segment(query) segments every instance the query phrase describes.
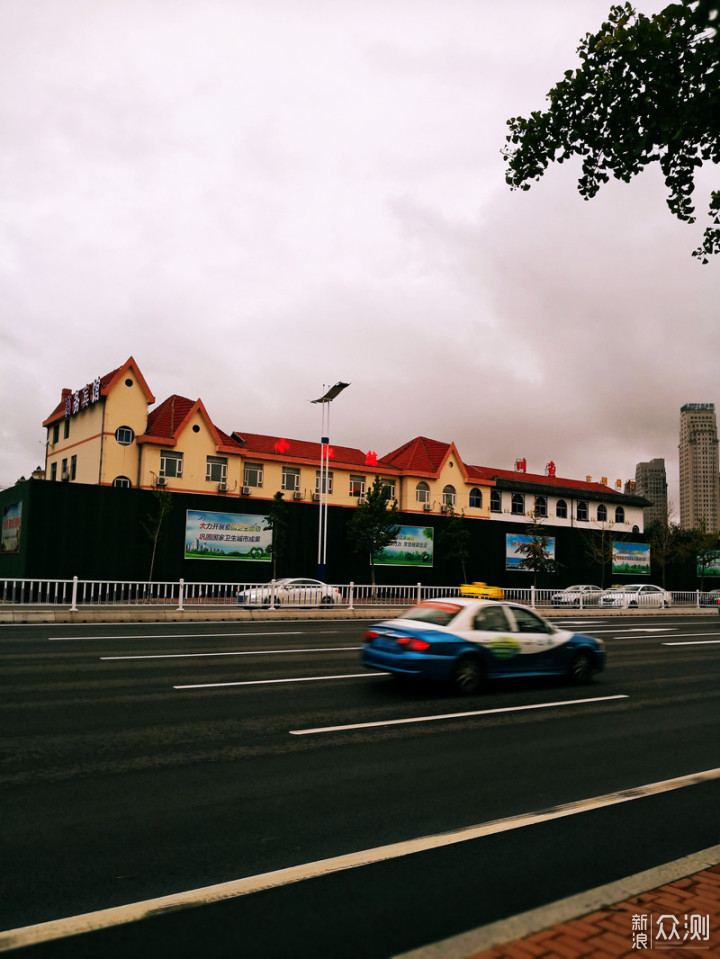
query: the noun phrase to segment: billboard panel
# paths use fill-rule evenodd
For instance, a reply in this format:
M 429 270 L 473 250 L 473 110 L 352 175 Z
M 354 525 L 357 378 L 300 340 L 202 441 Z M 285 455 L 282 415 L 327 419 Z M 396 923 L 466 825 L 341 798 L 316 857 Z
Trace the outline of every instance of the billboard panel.
M 272 531 L 264 529 L 266 516 L 260 515 L 210 512 L 195 510 L 186 510 L 185 546 L 184 559 L 232 560 L 260 562 L 270 562 L 271 556 Z
M 397 538 L 375 557 L 375 564 L 389 566 L 432 567 L 433 561 L 434 529 L 427 527 L 401 526 Z

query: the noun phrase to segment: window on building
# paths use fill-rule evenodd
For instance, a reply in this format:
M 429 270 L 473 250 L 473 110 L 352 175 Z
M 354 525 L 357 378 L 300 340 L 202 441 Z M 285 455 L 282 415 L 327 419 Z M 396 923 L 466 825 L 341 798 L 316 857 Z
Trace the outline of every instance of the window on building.
M 51 464 L 51 473 L 50 477 L 51 481 L 57 481 L 57 463 L 55 462 Z
M 567 505 L 566 501 L 562 500 L 558 500 L 556 507 L 556 517 L 558 518 L 567 519 L 568 511 Z
M 597 508 L 597 522 L 607 522 L 607 509 L 604 504 L 599 504 Z
M 65 439 L 69 438 L 70 432 L 70 418 L 66 417 L 64 421 L 64 435 L 63 433 Z
M 68 480 L 69 478 L 68 462 L 67 458 L 63 458 L 62 462 L 61 477 L 62 480 Z
M 333 491 L 333 472 L 331 471 L 326 472 L 325 477 L 326 482 L 322 485 L 327 486 L 321 490 L 321 471 L 316 469 L 315 492 L 319 494 L 327 492 L 328 495 L 332 495 Z
M 535 508 L 534 512 L 537 517 L 547 517 L 548 513 L 547 498 L 543 496 L 536 496 L 535 501 Z
M 490 496 L 490 512 L 502 512 L 502 499 L 501 492 L 496 489 L 492 489 Z
M 282 490 L 295 492 L 300 489 L 300 469 L 295 467 L 284 465 L 282 468 L 282 477 L 281 486 Z
M 160 459 L 160 476 L 167 477 L 182 477 L 183 454 L 175 451 L 167 450 L 161 450 Z
M 70 461 L 70 479 L 75 481 L 77 474 L 77 455 L 72 455 Z
M 52 431 L 51 435 L 52 437 L 51 441 L 54 446 L 59 440 L 59 423 L 57 423 L 52 427 Z
M 131 481 L 128 477 L 124 476 L 119 476 L 114 478 L 112 485 L 114 487 L 130 488 L 132 485 Z
M 222 457 L 207 456 L 206 463 L 206 481 L 210 482 L 227 483 L 227 459 Z
M 470 492 L 469 499 L 469 506 L 472 508 L 482 508 L 482 494 L 481 490 L 477 488 L 473 488 Z
M 359 475 L 353 475 L 351 474 L 349 482 L 349 496 L 361 498 L 365 493 L 365 476 Z
M 396 486 L 394 478 L 381 478 L 382 489 L 386 492 L 387 498 L 391 501 L 396 498 Z
M 512 495 L 511 506 L 511 513 L 517 515 L 524 515 L 525 511 L 525 500 L 523 494 L 516 493 Z
M 430 493 L 428 484 L 421 480 L 416 486 L 416 502 L 425 504 L 429 502 Z
M 263 464 L 259 463 L 246 463 L 244 466 L 243 481 L 243 486 L 249 487 L 260 488 L 263 486 Z
M 133 442 L 135 434 L 131 428 L 127 426 L 119 426 L 115 432 L 115 440 L 121 445 L 129 445 Z
M 442 505 L 446 507 L 454 507 L 456 500 L 456 489 L 451 485 L 447 485 L 443 488 L 442 495 Z
M 615 511 L 615 523 L 625 523 L 625 512 L 623 507 L 618 506 Z
M 586 501 L 579 501 L 577 507 L 577 517 L 578 521 L 588 521 L 589 516 L 588 505 Z

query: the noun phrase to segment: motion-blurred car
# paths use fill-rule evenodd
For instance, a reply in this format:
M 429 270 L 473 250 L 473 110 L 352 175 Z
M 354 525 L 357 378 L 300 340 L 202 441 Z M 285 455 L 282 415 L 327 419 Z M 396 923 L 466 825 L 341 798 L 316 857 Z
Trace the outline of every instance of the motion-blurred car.
M 720 589 L 716 589 L 708 592 L 701 592 L 699 596 L 699 603 L 701 607 L 713 606 L 714 607 L 720 605 Z
M 329 605 L 340 603 L 342 599 L 341 592 L 335 588 L 315 579 L 291 578 L 283 578 L 266 585 L 254 587 L 238 592 L 237 603 L 247 608 L 280 605 L 310 606 Z
M 668 607 L 673 603 L 670 593 L 660 587 L 648 584 L 629 584 L 622 586 L 614 587 L 606 591 L 600 598 L 598 604 L 600 608 L 647 608 Z
M 487 678 L 501 678 L 520 675 L 529 676 L 564 675 L 577 684 L 588 683 L 594 674 L 604 669 L 605 653 L 603 642 L 591 636 L 560 629 L 522 605 L 488 600 L 461 599 L 426 601 L 404 612 L 399 618 L 374 624 L 366 631 L 361 660 L 366 667 L 390 673 L 397 678 L 409 677 L 450 682 L 458 693 L 475 693 Z
M 599 599 L 603 592 L 602 588 L 592 585 L 572 585 L 559 592 L 552 595 L 551 600 L 552 606 L 557 607 L 564 607 L 571 606 L 575 607 L 597 605 Z
M 470 598 L 478 598 L 497 599 L 502 600 L 504 597 L 504 591 L 501 587 L 489 586 L 483 582 L 474 582 L 471 584 L 462 584 L 459 589 L 460 596 Z

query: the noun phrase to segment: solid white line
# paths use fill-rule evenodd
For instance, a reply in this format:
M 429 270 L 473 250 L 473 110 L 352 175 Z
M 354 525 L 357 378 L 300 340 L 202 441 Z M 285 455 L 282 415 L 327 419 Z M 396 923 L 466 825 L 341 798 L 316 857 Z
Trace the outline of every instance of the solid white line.
M 198 684 L 174 685 L 173 689 L 189 689 L 244 686 L 262 685 L 319 681 L 356 678 L 373 678 L 388 675 L 386 672 L 380 672 L 370 673 L 366 672 L 358 674 L 332 675 L 283 679 L 279 679 L 256 681 L 244 681 Z
M 108 656 L 98 657 L 102 661 L 160 659 L 197 658 L 260 655 L 279 655 L 297 653 L 324 653 L 338 651 L 355 651 L 362 649 L 361 645 L 351 647 L 319 648 L 298 649 L 290 648 L 283 650 L 257 650 L 207 653 L 159 654 L 114 656 Z
M 176 910 L 225 900 L 317 877 L 469 841 L 674 790 L 720 778 L 720 767 L 694 774 L 618 791 L 587 799 L 551 807 L 547 809 L 419 838 L 386 845 L 193 890 L 10 930 L 0 933 L 0 951 L 8 950 L 135 921 Z
M 360 729 L 452 719 L 530 710 L 572 705 L 610 701 L 628 698 L 625 694 L 604 697 L 600 697 L 518 706 L 444 714 L 352 724 L 289 731 L 291 735 L 306 735 Z
M 125 635 L 81 636 L 57 637 L 48 637 L 48 641 L 57 641 L 61 642 L 72 641 L 99 640 L 134 640 L 139 639 L 148 640 L 171 639 L 196 639 L 221 637 L 225 638 L 253 636 L 279 636 L 302 635 L 305 631 L 286 631 L 276 631 L 205 633 L 189 634 L 191 633 L 173 634 L 156 633 L 150 634 Z

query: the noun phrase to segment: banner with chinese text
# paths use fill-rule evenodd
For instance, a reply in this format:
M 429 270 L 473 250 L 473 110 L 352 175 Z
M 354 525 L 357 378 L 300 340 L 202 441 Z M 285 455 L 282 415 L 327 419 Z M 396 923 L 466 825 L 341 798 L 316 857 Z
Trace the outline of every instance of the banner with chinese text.
M 264 529 L 267 517 L 262 515 L 237 514 L 187 510 L 186 515 L 185 550 L 184 559 L 238 560 L 260 562 L 269 562 L 271 558 L 272 531 Z

